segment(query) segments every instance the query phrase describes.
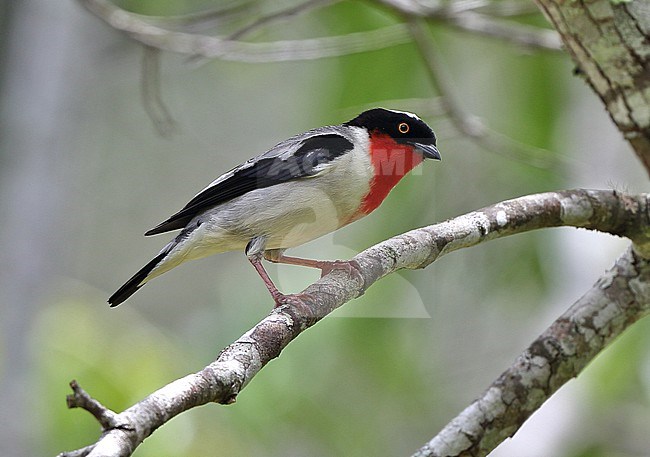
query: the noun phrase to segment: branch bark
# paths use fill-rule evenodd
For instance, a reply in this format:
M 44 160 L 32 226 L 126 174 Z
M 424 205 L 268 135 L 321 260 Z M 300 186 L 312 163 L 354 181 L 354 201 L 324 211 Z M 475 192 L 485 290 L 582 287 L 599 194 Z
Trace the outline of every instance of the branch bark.
M 648 5 L 647 1 L 615 2 L 608 0 L 566 2 L 554 0 L 535 0 L 548 19 L 560 34 L 565 47 L 577 66 L 577 71 L 584 76 L 587 82 L 603 102 L 612 120 L 629 142 L 646 169 L 650 174 L 650 54 L 647 47 L 650 37 L 650 20 L 648 16 Z
M 510 367 L 499 376 L 482 395 L 453 420 L 435 437 L 415 453 L 413 457 L 485 456 L 507 438 L 513 435 L 528 418 L 534 412 L 556 391 L 565 383 L 576 376 L 599 352 L 633 323 L 650 313 L 650 260 L 639 256 L 631 247 L 618 259 L 613 268 L 604 274 L 589 291 L 580 298 L 522 353 Z
M 532 195 L 499 203 L 438 224 L 410 231 L 373 246 L 354 257 L 359 272 L 336 270 L 304 289 L 305 298 L 298 305 L 277 307 L 264 319 L 223 351 L 215 361 L 200 371 L 172 382 L 121 413 L 102 412 L 100 404 L 88 397 L 69 405 L 89 409 L 95 417 L 111 419 L 102 421 L 103 432 L 97 443 L 82 449 L 89 456 L 129 456 L 146 437 L 177 414 L 208 402 L 230 404 L 259 371 L 301 333 L 340 306 L 358 296 L 379 279 L 400 269 L 424 268 L 445 254 L 490 240 L 546 227 L 574 226 L 631 238 L 637 253 L 650 253 L 650 229 L 647 194 L 632 196 L 613 191 L 573 190 Z M 540 405 L 563 382 L 578 373 L 591 358 L 631 323 L 648 313 L 648 288 L 630 272 L 637 267 L 646 280 L 649 266 L 637 254 L 629 254 L 633 260 L 601 278 L 599 289 L 608 296 L 619 289 L 601 287 L 610 283 L 630 292 L 622 297 L 632 298 L 604 303 L 603 299 L 591 300 L 605 306 L 603 312 L 596 309 L 589 311 L 599 319 L 587 319 L 588 313 L 569 321 L 563 315 L 543 341 L 532 346 L 537 349 L 530 356 L 524 355 L 510 370 L 519 370 L 530 360 L 530 369 L 544 372 L 540 357 L 548 352 L 548 372 L 555 366 L 562 376 L 547 378 L 548 387 L 535 390 Z M 486 434 L 474 433 L 480 448 L 487 442 L 494 445 L 514 432 L 527 416 L 523 413 L 513 415 L 515 401 L 522 395 L 516 378 L 505 374 L 485 393 L 489 400 L 470 406 L 488 417 L 495 426 L 505 422 L 511 424 L 499 434 L 487 433 L 491 429 L 483 424 Z M 583 347 L 569 339 L 569 330 L 587 338 L 588 351 L 576 350 Z M 500 400 L 507 408 L 484 408 L 484 402 Z M 464 422 L 457 430 L 465 442 L 470 435 Z M 524 398 L 518 408 L 529 414 L 532 403 Z M 445 444 L 450 438 L 452 431 L 447 431 L 440 439 Z M 437 449 L 436 441 L 421 452 Z M 524 371 L 518 371 L 521 380 L 528 382 Z M 80 455 L 78 450 L 60 456 Z M 435 453 L 419 455 L 452 455 Z M 481 454 L 452 454 L 457 455 L 485 455 Z

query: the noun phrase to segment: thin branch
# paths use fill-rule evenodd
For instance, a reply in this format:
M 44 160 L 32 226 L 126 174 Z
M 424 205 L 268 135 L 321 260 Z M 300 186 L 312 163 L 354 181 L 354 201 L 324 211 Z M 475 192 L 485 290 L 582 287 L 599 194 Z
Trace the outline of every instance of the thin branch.
M 299 40 L 287 40 L 258 43 L 230 40 L 218 37 L 170 31 L 149 22 L 138 15 L 119 8 L 106 0 L 79 0 L 85 7 L 114 28 L 129 34 L 133 38 L 148 46 L 168 51 L 199 57 L 255 63 L 306 60 L 311 60 L 376 50 L 409 42 L 409 35 L 403 24 L 397 24 L 370 31 L 352 33 L 345 35 Z
M 381 0 L 381 3 L 412 20 L 417 18 L 424 19 L 432 19 L 455 27 L 461 30 L 502 40 L 526 48 L 550 51 L 561 51 L 562 43 L 559 35 L 555 30 L 543 28 L 495 18 L 487 12 L 494 3 L 480 0 L 470 0 L 459 2 L 424 5 L 418 2 L 406 0 Z M 483 8 L 483 13 L 476 11 Z
M 440 95 L 441 102 L 445 111 L 455 128 L 464 135 L 484 149 L 514 160 L 542 169 L 558 169 L 558 164 L 568 161 L 568 158 L 552 154 L 546 150 L 517 142 L 488 128 L 479 117 L 465 111 L 461 104 L 451 81 L 441 63 L 442 59 L 429 35 L 426 22 L 422 19 L 411 18 L 408 23 L 409 29 L 414 42 L 421 55 L 433 86 Z
M 440 94 L 442 104 L 445 110 L 458 130 L 471 138 L 481 138 L 485 132 L 485 128 L 481 120 L 477 117 L 469 114 L 465 112 L 455 94 L 452 83 L 442 67 L 441 60 L 426 28 L 426 23 L 421 19 L 410 19 L 408 23 L 410 33 L 426 65 L 427 70 L 433 85 L 436 90 Z
M 533 2 L 523 2 L 519 0 L 513 0 L 511 1 L 505 0 L 499 1 L 490 1 L 484 6 L 478 8 L 475 10 L 492 16 L 507 17 L 511 17 L 533 15 L 539 14 L 539 10 Z
M 92 398 L 85 390 L 81 388 L 75 380 L 70 382 L 70 386 L 73 390 L 73 394 L 67 396 L 66 400 L 68 408 L 81 408 L 91 413 L 100 424 L 104 430 L 115 428 L 120 426 L 117 414 L 104 406 L 98 401 Z
M 87 457 L 94 448 L 96 444 L 93 444 L 77 450 L 60 453 L 58 457 Z
M 121 9 L 107 0 L 78 0 L 81 4 L 115 29 L 125 32 L 145 45 L 168 51 L 189 55 L 195 58 L 213 58 L 254 63 L 319 59 L 376 50 L 409 42 L 409 37 L 402 25 L 398 24 L 367 32 L 359 32 L 343 35 L 301 40 L 291 40 L 257 43 L 238 41 L 242 36 L 271 22 L 291 16 L 336 0 L 311 0 L 261 18 L 225 38 L 170 30 L 164 27 L 185 26 L 231 14 L 237 11 L 232 8 L 188 16 L 165 18 L 144 16 Z M 443 21 L 462 29 L 510 41 L 522 46 L 559 50 L 559 41 L 552 30 L 534 28 L 526 25 L 495 20 L 485 14 L 471 11 L 486 4 L 485 0 L 456 2 L 448 6 L 442 3 L 429 7 L 418 3 L 393 0 L 382 0 L 383 4 L 412 18 L 421 17 Z
M 298 14 L 305 12 L 311 9 L 317 8 L 325 5 L 334 3 L 340 0 L 307 0 L 307 1 L 259 18 L 253 22 L 229 35 L 226 39 L 231 40 L 237 40 L 257 29 L 277 21 L 287 19 Z
M 141 90 L 143 105 L 158 134 L 165 138 L 168 138 L 177 131 L 177 125 L 167 107 L 162 99 L 161 93 L 160 72 L 160 50 L 148 46 L 144 46 L 142 61 Z
M 187 30 L 213 27 L 220 22 L 232 21 L 233 19 L 248 13 L 258 3 L 254 0 L 235 0 L 226 5 L 222 4 L 217 8 L 188 14 L 168 16 L 156 16 L 142 15 L 135 13 L 130 13 L 151 24 L 172 29 L 180 29 Z
M 486 456 L 500 443 L 514 434 L 528 417 L 538 409 L 559 388 L 574 377 L 604 348 L 633 323 L 650 313 L 650 260 L 641 257 L 630 248 L 618 259 L 613 268 L 604 274 L 589 291 L 582 296 L 521 354 L 512 365 L 495 380 L 482 395 L 453 420 L 435 437 L 411 457 L 425 457 Z
M 531 49 L 541 49 L 549 51 L 562 51 L 562 43 L 559 34 L 554 30 L 531 26 L 510 21 L 497 20 L 487 15 L 469 11 L 462 14 L 457 14 L 448 16 L 449 23 L 460 29 L 482 35 L 503 40 L 519 46 Z
M 274 309 L 270 314 L 235 342 L 223 350 L 217 359 L 201 371 L 172 382 L 115 417 L 121 426 L 104 432 L 88 456 L 94 457 L 111 455 L 129 456 L 138 445 L 156 429 L 181 412 L 211 402 L 226 404 L 233 403 L 240 392 L 267 363 L 280 355 L 281 351 L 303 331 L 343 304 L 360 295 L 379 279 L 397 270 L 423 268 L 445 254 L 490 240 L 545 227 L 572 226 L 602 231 L 632 239 L 638 252 L 650 254 L 650 230 L 647 195 L 631 196 L 611 191 L 573 190 L 532 195 L 499 203 L 445 222 L 411 231 L 385 241 L 362 252 L 352 259 L 359 271 L 335 270 L 305 289 L 291 306 L 287 305 Z M 612 325 L 607 314 L 589 324 L 619 332 L 634 320 L 630 317 L 621 325 Z M 578 357 L 579 363 L 565 365 L 574 369 L 568 375 L 576 375 L 583 366 L 584 357 L 573 352 L 564 357 Z M 594 338 L 591 353 L 596 354 L 614 335 L 606 339 Z M 648 300 L 645 308 L 639 310 L 636 319 L 647 313 Z M 502 399 L 508 395 L 505 383 Z

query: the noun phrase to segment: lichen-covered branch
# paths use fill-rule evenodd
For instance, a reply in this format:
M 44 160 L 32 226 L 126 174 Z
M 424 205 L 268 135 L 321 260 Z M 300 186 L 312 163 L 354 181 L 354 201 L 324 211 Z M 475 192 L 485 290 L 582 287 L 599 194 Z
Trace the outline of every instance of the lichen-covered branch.
M 631 247 L 617 261 L 614 266 L 599 279 L 594 286 L 577 301 L 525 350 L 508 369 L 499 376 L 482 395 L 453 420 L 435 437 L 415 453 L 412 457 L 486 456 L 503 441 L 514 434 L 529 416 L 534 412 L 560 387 L 575 376 L 607 345 L 633 323 L 650 313 L 650 260 L 640 257 Z
M 535 0 L 561 36 L 566 49 L 576 64 L 578 73 L 583 75 L 588 83 L 604 103 L 609 115 L 631 145 L 650 174 L 650 46 L 650 15 L 647 1 L 614 2 L 610 0 L 580 1 Z
M 637 252 L 648 255 L 650 243 L 647 194 L 633 196 L 611 191 L 574 190 L 531 195 L 499 203 L 441 223 L 410 231 L 374 246 L 353 257 L 359 271 L 335 270 L 306 288 L 298 301 L 275 309 L 264 319 L 235 342 L 222 351 L 217 360 L 198 372 L 172 382 L 123 412 L 115 415 L 98 411 L 101 406 L 89 397 L 70 405 L 85 408 L 88 404 L 95 417 L 109 417 L 116 427 L 103 423 L 103 433 L 95 446 L 87 447 L 89 456 L 129 456 L 144 439 L 174 416 L 191 408 L 211 402 L 226 404 L 234 402 L 238 394 L 267 363 L 280 355 L 281 351 L 300 333 L 346 302 L 358 296 L 379 279 L 397 270 L 423 268 L 447 253 L 497 238 L 547 227 L 570 226 L 596 230 L 630 238 Z M 647 308 L 633 308 L 622 321 L 614 310 L 602 314 L 587 327 L 596 333 L 589 340 L 589 354 L 596 354 L 606 343 L 647 312 Z M 567 351 L 562 353 L 562 366 L 567 379 L 577 374 L 584 365 L 585 355 Z M 622 276 L 610 273 L 601 280 L 601 284 L 611 283 L 622 284 L 629 275 L 629 270 L 620 270 Z M 516 398 L 518 393 L 507 390 L 518 385 L 500 382 L 500 398 Z M 541 399 L 560 385 L 556 382 L 551 389 L 538 391 Z M 644 289 L 643 277 L 636 281 L 636 289 Z M 506 429 L 505 434 L 512 433 L 515 429 Z M 495 418 L 497 410 L 489 410 Z

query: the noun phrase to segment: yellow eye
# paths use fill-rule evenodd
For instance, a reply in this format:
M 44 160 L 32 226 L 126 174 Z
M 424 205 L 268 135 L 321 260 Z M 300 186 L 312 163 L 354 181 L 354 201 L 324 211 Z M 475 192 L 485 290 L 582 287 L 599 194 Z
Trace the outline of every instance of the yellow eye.
M 405 134 L 409 132 L 410 128 L 410 127 L 407 123 L 403 122 L 398 125 L 398 129 L 400 133 Z

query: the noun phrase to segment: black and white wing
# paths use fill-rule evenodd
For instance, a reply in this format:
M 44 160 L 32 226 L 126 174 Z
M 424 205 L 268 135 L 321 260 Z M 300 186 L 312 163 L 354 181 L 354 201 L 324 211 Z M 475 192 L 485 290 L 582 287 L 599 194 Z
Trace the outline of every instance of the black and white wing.
M 195 216 L 217 205 L 256 189 L 260 189 L 296 179 L 312 177 L 328 171 L 336 159 L 354 148 L 352 140 L 333 127 L 322 127 L 293 137 L 280 143 L 265 153 L 249 160 L 219 177 L 187 203 L 180 211 L 145 233 L 146 236 L 153 235 L 184 228 Z

